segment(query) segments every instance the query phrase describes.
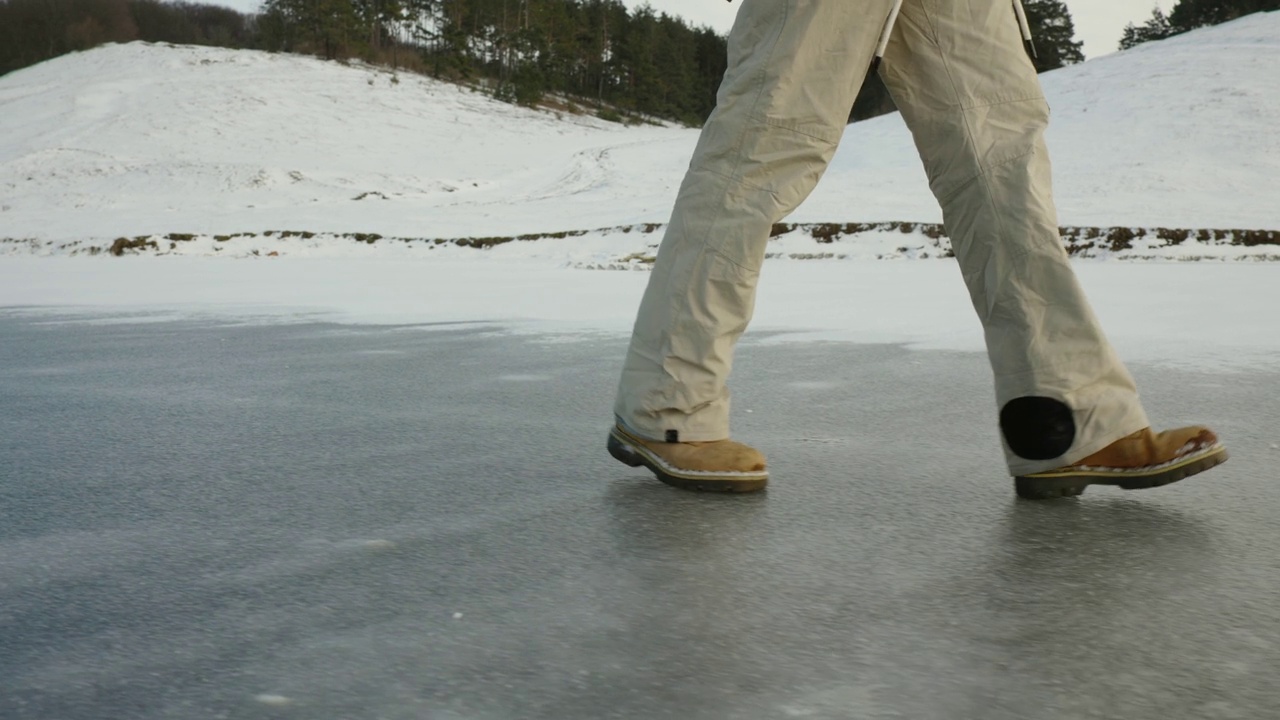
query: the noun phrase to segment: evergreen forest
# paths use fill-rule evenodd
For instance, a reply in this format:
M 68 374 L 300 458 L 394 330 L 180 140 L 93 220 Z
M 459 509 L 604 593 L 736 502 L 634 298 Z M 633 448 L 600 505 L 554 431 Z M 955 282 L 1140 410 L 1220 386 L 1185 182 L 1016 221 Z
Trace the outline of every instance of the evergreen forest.
M 1119 44 L 1119 49 L 1125 50 L 1145 42 L 1166 38 L 1201 27 L 1219 24 L 1256 12 L 1280 10 L 1280 0 L 1179 0 L 1166 15 L 1157 4 L 1153 9 L 1151 17 L 1141 25 L 1128 24 Z

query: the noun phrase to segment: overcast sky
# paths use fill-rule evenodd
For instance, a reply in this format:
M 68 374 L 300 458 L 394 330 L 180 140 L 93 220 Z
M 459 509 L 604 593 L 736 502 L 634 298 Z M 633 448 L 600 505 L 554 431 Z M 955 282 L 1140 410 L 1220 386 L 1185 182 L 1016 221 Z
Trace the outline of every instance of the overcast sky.
M 1131 22 L 1139 24 L 1148 18 L 1157 0 L 1065 0 L 1073 18 L 1077 38 L 1083 42 L 1083 49 L 1087 59 L 1110 53 L 1116 50 L 1125 25 Z M 680 16 L 693 25 L 709 25 L 722 34 L 728 33 L 741 0 L 737 0 L 731 4 L 723 0 L 622 0 L 627 7 L 638 7 L 647 2 L 657 11 Z M 207 0 L 246 12 L 255 11 L 260 7 L 260 0 Z M 1158 0 L 1158 6 L 1168 12 L 1176 0 Z

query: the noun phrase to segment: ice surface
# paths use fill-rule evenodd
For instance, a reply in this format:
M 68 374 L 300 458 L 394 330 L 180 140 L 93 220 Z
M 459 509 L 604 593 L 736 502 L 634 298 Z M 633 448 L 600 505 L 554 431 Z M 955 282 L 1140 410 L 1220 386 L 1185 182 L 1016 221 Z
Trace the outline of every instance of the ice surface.
M 1277 459 L 1280 263 L 1076 263 L 1082 281 L 1159 422 L 1206 422 L 1221 432 L 1234 458 L 1207 476 L 1137 496 L 1092 489 L 1079 503 L 1016 503 L 1003 474 L 979 329 L 953 262 L 769 262 L 734 378 L 736 432 L 769 452 L 775 481 L 767 496 L 729 499 L 680 494 L 612 461 L 602 450 L 616 374 L 646 273 L 575 270 L 652 247 L 697 133 L 670 127 L 632 128 L 511 108 L 438 82 L 295 57 L 134 44 L 76 54 L 0 78 L 0 236 L 90 244 L 144 233 L 207 232 L 184 247 L 190 255 L 220 255 L 214 233 L 291 229 L 435 238 L 628 226 L 612 232 L 475 249 L 270 238 L 236 239 L 235 253 L 254 257 L 40 257 L 11 242 L 0 253 L 0 716 L 12 720 L 271 718 L 950 718 L 954 719 L 1265 717 L 1279 704 L 1275 473 Z M 1063 224 L 1277 228 L 1277 21 L 1273 12 L 1046 75 Z M 792 220 L 934 220 L 937 212 L 898 118 L 852 126 L 827 180 Z M 799 237 L 779 238 L 778 251 L 806 250 Z
M 766 496 L 726 498 L 679 492 L 609 458 L 603 444 L 624 337 L 597 337 L 569 344 L 478 329 L 193 321 L 92 323 L 45 313 L 0 313 L 0 716 L 8 720 L 206 720 L 210 718 L 490 719 L 639 718 L 945 718 L 957 720 L 1074 720 L 1078 718 L 1267 717 L 1280 700 L 1274 680 L 1280 657 L 1276 561 L 1277 370 L 1243 369 L 1228 375 L 1137 365 L 1133 368 L 1154 418 L 1208 422 L 1221 432 L 1234 455 L 1227 465 L 1168 488 L 1134 493 L 1094 488 L 1077 501 L 1030 503 L 1015 500 L 1002 463 L 982 355 L 828 343 L 745 343 L 736 371 L 736 434 L 768 452 L 773 480 Z M 492 382 L 524 373 L 542 382 Z
M 445 330 L 479 324 L 571 338 L 582 333 L 629 333 L 649 273 L 589 271 L 516 261 L 399 262 L 386 260 L 309 258 L 284 262 L 194 258 L 10 258 L 0 261 L 0 306 L 76 308 L 89 313 L 108 311 L 98 322 L 135 319 L 140 311 L 161 313 L 161 317 L 211 317 L 261 323 L 319 320 L 388 325 L 426 323 Z M 1186 367 L 1216 368 L 1269 367 L 1280 361 L 1280 331 L 1276 324 L 1276 308 L 1280 306 L 1280 263 L 1125 263 L 1081 262 L 1075 268 L 1113 342 L 1125 359 Z M 778 262 L 765 267 L 750 335 L 774 342 L 827 340 L 872 343 L 902 343 L 921 348 L 981 351 L 983 337 L 957 268 L 952 262 L 842 263 Z M 512 373 L 506 380 L 535 380 L 536 374 Z

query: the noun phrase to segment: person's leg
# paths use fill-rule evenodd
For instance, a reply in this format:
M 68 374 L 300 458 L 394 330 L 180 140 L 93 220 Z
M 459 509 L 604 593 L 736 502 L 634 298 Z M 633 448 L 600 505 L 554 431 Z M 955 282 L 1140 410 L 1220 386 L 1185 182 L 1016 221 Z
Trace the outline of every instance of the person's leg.
M 616 420 L 633 436 L 654 441 L 717 441 L 729 437 L 729 396 L 726 386 L 735 344 L 751 318 L 757 279 L 772 225 L 796 208 L 816 184 L 833 155 L 893 0 L 745 0 L 729 37 L 729 66 L 719 91 L 716 108 L 705 125 L 679 195 L 638 314 L 615 405 Z
M 1050 166 L 1043 135 L 1050 114 L 1033 67 L 1025 52 L 1014 9 L 1008 0 L 906 0 L 879 71 L 914 136 L 973 303 L 983 326 L 992 369 L 1007 462 L 1012 476 L 1026 476 L 1082 461 L 1149 426 L 1133 381 L 1105 337 L 1075 277 L 1059 235 L 1051 191 Z

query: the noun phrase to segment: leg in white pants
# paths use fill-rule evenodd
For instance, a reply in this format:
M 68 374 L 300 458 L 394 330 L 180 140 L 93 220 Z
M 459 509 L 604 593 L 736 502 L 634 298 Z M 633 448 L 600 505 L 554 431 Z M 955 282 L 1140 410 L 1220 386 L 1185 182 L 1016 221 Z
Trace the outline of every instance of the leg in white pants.
M 1058 239 L 1042 136 L 1047 114 L 1034 72 L 1023 51 L 1012 6 L 998 0 L 906 0 L 881 71 L 913 132 L 986 335 L 1006 437 L 1010 469 L 1015 475 L 1068 464 L 1147 424 L 1131 380 L 1106 342 L 1079 288 Z M 729 67 L 683 183 L 638 315 L 615 406 L 617 419 L 637 435 L 656 440 L 707 441 L 729 436 L 729 395 L 726 387 L 735 343 L 748 324 L 770 229 L 808 197 L 831 159 L 893 0 L 745 0 L 729 40 Z

